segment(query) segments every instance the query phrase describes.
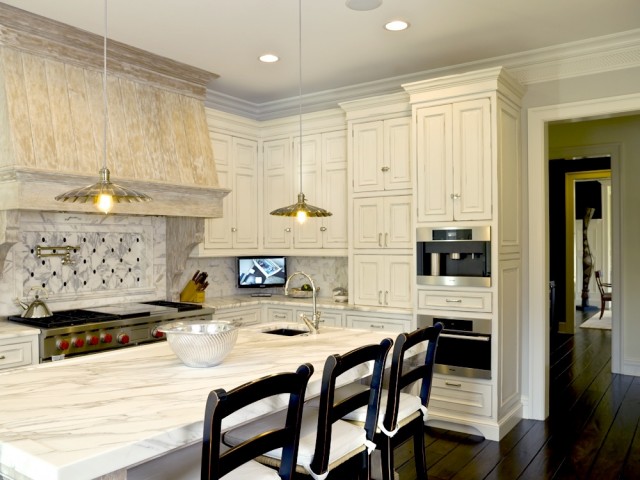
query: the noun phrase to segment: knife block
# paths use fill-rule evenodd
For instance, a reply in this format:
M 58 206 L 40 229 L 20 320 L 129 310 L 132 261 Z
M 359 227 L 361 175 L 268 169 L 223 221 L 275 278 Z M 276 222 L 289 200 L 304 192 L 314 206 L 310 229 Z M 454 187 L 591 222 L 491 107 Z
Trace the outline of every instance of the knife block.
M 189 280 L 189 281 L 182 291 L 180 295 L 180 301 L 184 302 L 203 303 L 205 300 L 205 292 L 201 290 L 197 290 L 197 285 L 193 280 Z

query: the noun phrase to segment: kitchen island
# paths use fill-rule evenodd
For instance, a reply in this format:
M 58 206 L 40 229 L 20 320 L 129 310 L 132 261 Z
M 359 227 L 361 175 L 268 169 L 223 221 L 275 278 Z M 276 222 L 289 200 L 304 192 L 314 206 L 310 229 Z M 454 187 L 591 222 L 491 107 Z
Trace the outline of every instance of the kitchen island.
M 208 393 L 215 388 L 230 389 L 264 375 L 293 370 L 303 362 L 313 363 L 315 370 L 307 390 L 307 397 L 319 394 L 323 365 L 328 355 L 347 351 L 367 343 L 378 343 L 389 334 L 337 328 L 323 328 L 318 335 L 284 337 L 263 333 L 259 330 L 241 329 L 236 346 L 222 364 L 211 368 L 192 368 L 184 366 L 165 342 L 118 350 L 16 369 L 0 374 L 0 475 L 9 479 L 76 480 L 100 478 L 125 479 L 133 467 L 152 461 L 199 442 L 202 437 L 204 409 Z M 228 421 L 227 428 L 245 421 L 246 417 L 238 415 Z M 265 412 L 285 405 L 265 405 Z M 355 372 L 352 379 L 370 372 Z

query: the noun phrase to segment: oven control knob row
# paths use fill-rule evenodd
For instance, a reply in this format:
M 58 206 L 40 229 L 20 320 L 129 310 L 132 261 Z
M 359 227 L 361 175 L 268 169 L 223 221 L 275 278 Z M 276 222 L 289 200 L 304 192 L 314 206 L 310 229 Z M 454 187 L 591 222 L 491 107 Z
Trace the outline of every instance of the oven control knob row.
M 120 344 L 125 345 L 129 343 L 130 339 L 129 335 L 128 335 L 124 333 L 120 333 L 117 338 L 117 342 Z

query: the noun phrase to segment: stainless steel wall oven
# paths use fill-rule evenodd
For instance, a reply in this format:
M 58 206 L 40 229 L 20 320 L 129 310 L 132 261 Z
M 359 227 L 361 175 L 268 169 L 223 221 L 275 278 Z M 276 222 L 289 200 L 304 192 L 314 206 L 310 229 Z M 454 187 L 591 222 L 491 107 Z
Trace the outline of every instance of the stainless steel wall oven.
M 473 319 L 447 316 L 425 315 L 418 315 L 417 320 L 418 327 L 425 327 L 441 322 L 444 327 L 439 339 L 436 354 L 434 372 L 442 374 L 473 378 L 491 379 L 491 320 L 481 319 Z

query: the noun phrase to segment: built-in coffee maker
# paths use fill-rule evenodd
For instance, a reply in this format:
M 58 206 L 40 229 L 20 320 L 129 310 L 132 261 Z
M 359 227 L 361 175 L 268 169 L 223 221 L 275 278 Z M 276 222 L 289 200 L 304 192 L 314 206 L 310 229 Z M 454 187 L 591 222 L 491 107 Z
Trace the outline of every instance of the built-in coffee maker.
M 426 227 L 418 228 L 416 233 L 417 247 L 417 284 L 422 285 L 471 286 L 478 286 L 487 287 L 491 285 L 491 243 L 489 226 L 476 226 L 474 227 L 442 227 L 436 228 Z

